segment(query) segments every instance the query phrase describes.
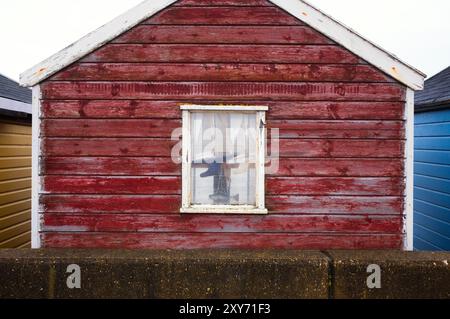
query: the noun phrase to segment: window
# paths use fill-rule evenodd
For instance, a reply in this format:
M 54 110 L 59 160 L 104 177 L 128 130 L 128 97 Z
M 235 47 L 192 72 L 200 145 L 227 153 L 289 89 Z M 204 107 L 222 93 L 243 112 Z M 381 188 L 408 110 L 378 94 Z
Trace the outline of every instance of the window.
M 265 106 L 213 106 L 185 105 L 181 107 L 183 114 L 183 146 L 182 157 L 183 169 L 182 180 L 183 195 L 181 213 L 266 214 L 264 195 L 265 135 L 265 113 L 269 108 Z

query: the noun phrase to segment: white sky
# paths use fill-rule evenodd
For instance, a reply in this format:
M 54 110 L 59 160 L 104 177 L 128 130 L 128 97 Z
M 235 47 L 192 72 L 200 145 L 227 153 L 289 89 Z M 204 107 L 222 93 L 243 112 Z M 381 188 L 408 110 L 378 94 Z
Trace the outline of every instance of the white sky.
M 314 4 L 356 31 L 396 55 L 403 60 L 431 76 L 450 65 L 450 1 L 445 0 L 309 0 Z M 18 0 L 9 1 L 2 0 L 0 4 L 0 73 L 17 80 L 22 72 L 82 37 L 143 0 Z

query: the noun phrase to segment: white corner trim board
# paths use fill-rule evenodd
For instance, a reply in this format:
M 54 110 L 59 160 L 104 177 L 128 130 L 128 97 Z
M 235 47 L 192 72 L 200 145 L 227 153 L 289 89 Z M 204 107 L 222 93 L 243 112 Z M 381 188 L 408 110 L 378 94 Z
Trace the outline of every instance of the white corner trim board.
M 32 205 L 31 224 L 32 232 L 31 234 L 32 248 L 41 248 L 40 236 L 41 222 L 39 204 L 39 196 L 41 192 L 40 163 L 39 159 L 40 157 L 40 132 L 41 94 L 40 85 L 33 86 L 32 92 L 33 96 L 32 101 Z
M 409 251 L 413 251 L 413 240 L 414 224 L 413 220 L 414 216 L 414 163 L 414 91 L 411 89 L 407 89 L 407 93 L 405 107 L 405 127 L 406 131 L 405 160 L 405 189 L 404 222 L 403 233 L 404 231 L 404 250 Z
M 403 62 L 396 57 L 361 36 L 349 28 L 302 0 L 268 0 L 328 37 L 405 85 L 414 90 L 423 90 L 425 75 L 416 69 Z M 107 43 L 175 2 L 177 0 L 147 0 L 142 3 L 68 47 L 22 74 L 20 81 L 22 86 L 33 86 L 39 83 Z
M 39 83 L 57 72 L 73 63 L 129 30 L 141 22 L 151 17 L 177 0 L 147 0 L 91 33 L 82 38 L 78 41 L 59 52 L 35 66 L 20 75 L 20 83 L 24 86 L 32 86 Z
M 414 90 L 422 90 L 424 86 L 424 80 L 426 75 L 409 65 L 403 62 L 392 54 L 381 48 L 363 37 L 354 31 L 305 1 L 301 0 L 268 0 L 283 9 L 344 47 L 405 85 Z

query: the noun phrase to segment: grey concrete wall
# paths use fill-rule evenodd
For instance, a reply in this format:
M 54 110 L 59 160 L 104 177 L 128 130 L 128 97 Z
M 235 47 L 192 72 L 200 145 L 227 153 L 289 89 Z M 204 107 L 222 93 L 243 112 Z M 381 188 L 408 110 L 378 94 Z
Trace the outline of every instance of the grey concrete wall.
M 223 298 L 289 298 L 293 299 L 312 298 L 322 299 L 331 298 L 450 298 L 450 253 L 408 253 L 389 251 L 232 251 L 157 251 L 89 250 L 0 250 L 0 298 L 180 298 L 184 299 Z M 67 278 L 72 274 L 67 272 L 67 267 L 74 264 L 80 267 L 81 288 L 68 289 Z M 381 275 L 367 271 L 369 265 L 379 265 Z M 370 283 L 381 284 L 380 288 L 369 288 L 367 284 L 369 275 Z

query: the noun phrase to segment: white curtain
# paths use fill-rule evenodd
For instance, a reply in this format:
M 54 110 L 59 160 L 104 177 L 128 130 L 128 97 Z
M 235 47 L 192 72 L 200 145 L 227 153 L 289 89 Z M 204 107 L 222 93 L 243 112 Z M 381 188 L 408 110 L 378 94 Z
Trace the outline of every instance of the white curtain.
M 191 178 L 192 184 L 192 204 L 197 205 L 256 205 L 255 197 L 256 173 L 255 167 L 256 151 L 256 113 L 222 112 L 194 112 L 191 116 L 191 124 L 192 174 Z

